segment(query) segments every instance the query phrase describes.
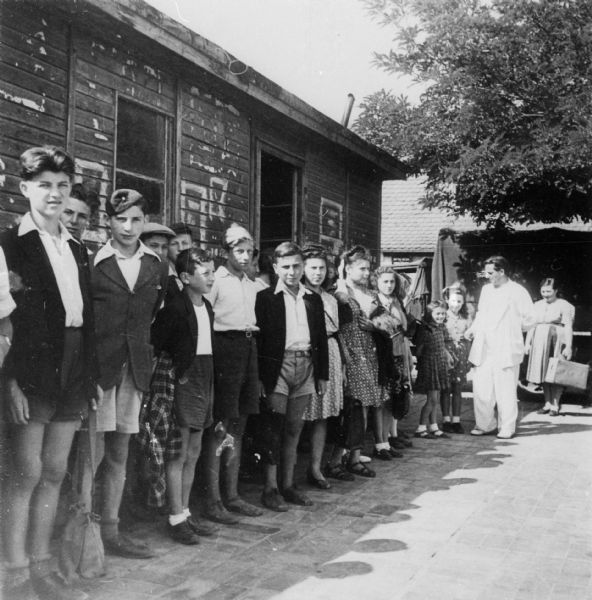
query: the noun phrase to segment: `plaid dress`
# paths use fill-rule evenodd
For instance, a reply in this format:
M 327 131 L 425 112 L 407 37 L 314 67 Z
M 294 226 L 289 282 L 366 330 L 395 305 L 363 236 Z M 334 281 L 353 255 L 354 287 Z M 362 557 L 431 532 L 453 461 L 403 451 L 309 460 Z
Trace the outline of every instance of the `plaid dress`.
M 166 504 L 166 482 L 165 463 L 179 456 L 182 444 L 180 431 L 177 425 L 173 409 L 175 385 L 175 375 L 171 357 L 164 351 L 158 358 L 151 383 L 150 391 L 144 395 L 144 401 L 140 415 L 140 430 L 137 436 L 138 443 L 144 451 L 148 460 L 150 473 L 149 480 L 148 505 L 160 508 Z
M 418 331 L 416 344 L 418 349 L 417 377 L 415 387 L 423 393 L 434 390 L 445 390 L 450 388 L 450 383 L 447 353 L 452 345 L 452 341 L 444 324 L 436 325 L 427 325 L 423 322 Z

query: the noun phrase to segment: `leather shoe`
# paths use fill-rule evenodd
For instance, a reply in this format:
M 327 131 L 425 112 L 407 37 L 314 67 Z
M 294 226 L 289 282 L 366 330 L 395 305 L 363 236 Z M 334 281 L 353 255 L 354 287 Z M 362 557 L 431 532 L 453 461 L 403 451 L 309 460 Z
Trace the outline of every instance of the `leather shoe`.
M 388 451 L 391 457 L 396 458 L 401 458 L 404 456 L 403 453 L 400 452 L 391 447 Z
M 541 415 L 548 414 L 550 411 L 550 409 L 546 408 L 542 408 L 538 410 L 537 409 L 536 413 Z
M 261 500 L 263 505 L 270 510 L 277 512 L 285 512 L 289 510 L 288 505 L 284 501 L 277 488 L 269 490 L 264 490 L 262 494 Z
M 31 577 L 31 583 L 36 595 L 45 600 L 85 600 L 89 597 L 85 592 L 68 586 L 64 584 L 56 573 L 50 573 L 41 577 Z
M 199 543 L 199 539 L 196 533 L 186 520 L 176 525 L 167 524 L 167 531 L 169 535 L 174 541 L 187 545 L 195 545 Z
M 375 449 L 373 453 L 373 456 L 380 459 L 384 461 L 388 461 L 392 460 L 392 457 L 389 451 L 389 450 L 383 448 L 379 450 Z
M 465 432 L 463 427 L 461 423 L 459 422 L 454 422 L 456 423 L 452 423 L 452 433 L 459 434 L 464 434 Z
M 440 430 L 446 433 L 452 433 L 453 431 L 451 422 L 443 422 Z
M 156 556 L 154 552 L 147 545 L 142 542 L 134 540 L 120 533 L 116 537 L 103 539 L 103 543 L 105 551 L 108 554 L 127 558 L 148 559 Z
M 496 437 L 500 439 L 510 439 L 515 435 L 511 433 L 499 432 Z
M 249 517 L 257 517 L 262 515 L 264 512 L 257 507 L 247 502 L 238 496 L 234 498 L 229 499 L 225 502 L 225 506 L 228 511 Z
M 191 528 L 198 536 L 209 537 L 213 535 L 218 532 L 218 528 L 216 526 L 206 522 L 202 520 L 197 520 L 192 516 L 187 517 L 187 523 Z
M 553 409 L 549 411 L 549 416 L 555 417 L 560 415 L 558 414 L 560 414 L 558 410 Z
M 327 490 L 331 488 L 330 483 L 326 479 L 322 478 L 316 478 L 309 470 L 307 473 L 307 480 L 309 484 L 321 490 Z
M 226 510 L 221 501 L 216 501 L 216 502 L 209 504 L 204 512 L 204 516 L 209 520 L 218 523 L 226 525 L 233 525 L 238 523 L 239 519 Z
M 312 506 L 313 502 L 304 494 L 298 490 L 293 486 L 291 486 L 282 490 L 282 495 L 286 502 L 302 506 Z

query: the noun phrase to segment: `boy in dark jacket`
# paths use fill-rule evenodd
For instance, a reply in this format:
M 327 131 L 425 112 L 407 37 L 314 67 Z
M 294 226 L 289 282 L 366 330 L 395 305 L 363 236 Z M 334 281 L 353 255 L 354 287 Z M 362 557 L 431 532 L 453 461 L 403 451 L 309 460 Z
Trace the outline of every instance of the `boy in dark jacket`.
M 176 541 L 189 545 L 198 543 L 197 534 L 207 535 L 215 530 L 204 530 L 205 524 L 197 522 L 191 515 L 189 509 L 189 497 L 193 483 L 196 464 L 200 455 L 203 430 L 212 424 L 213 384 L 212 338 L 214 317 L 211 305 L 202 295 L 210 291 L 214 281 L 214 268 L 212 259 L 205 251 L 198 249 L 186 249 L 179 254 L 174 265 L 184 287 L 183 293 L 173 298 L 158 314 L 152 328 L 152 339 L 156 353 L 166 352 L 170 355 L 175 372 L 175 392 L 173 410 L 181 435 L 181 449 L 177 456 L 166 463 L 167 494 L 170 511 L 168 522 L 168 534 Z
M 51 570 L 50 542 L 61 484 L 67 468 L 67 462 L 73 438 L 95 392 L 95 358 L 94 327 L 87 252 L 60 222 L 60 216 L 68 201 L 74 170 L 73 160 L 62 149 L 47 146 L 27 149 L 21 156 L 21 192 L 29 201 L 30 209 L 19 225 L 3 234 L 1 242 L 14 283 L 13 292 L 16 308 L 11 316 L 14 329 L 12 343 L 4 364 L 6 418 L 8 422 L 13 464 L 12 478 L 8 487 L 6 516 L 4 524 L 5 559 L 15 572 L 29 565 L 32 584 L 39 597 L 71 600 L 86 597 L 84 593 L 68 588 Z

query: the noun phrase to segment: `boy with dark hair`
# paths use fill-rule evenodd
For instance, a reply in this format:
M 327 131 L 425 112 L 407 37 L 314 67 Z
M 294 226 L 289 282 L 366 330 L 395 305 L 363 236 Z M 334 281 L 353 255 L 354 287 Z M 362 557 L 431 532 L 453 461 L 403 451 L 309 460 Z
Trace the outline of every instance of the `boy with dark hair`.
M 96 213 L 100 205 L 99 199 L 94 191 L 87 191 L 82 183 L 77 183 L 72 186 L 71 192 L 65 207 L 60 217 L 61 222 L 75 239 L 81 240 L 84 233 L 91 219 Z
M 214 414 L 216 423 L 221 422 L 224 430 L 234 437 L 234 449 L 226 448 L 221 455 L 225 463 L 223 482 L 220 486 L 221 461 L 216 451 L 220 443 L 217 433 L 212 427 L 207 431 L 205 450 L 208 497 L 205 514 L 211 520 L 226 524 L 234 524 L 238 520 L 231 512 L 252 517 L 262 515 L 261 510 L 243 500 L 238 493 L 238 477 L 241 457 L 242 441 L 248 416 L 259 412 L 259 392 L 257 358 L 255 303 L 258 287 L 246 274 L 252 263 L 253 241 L 249 232 L 241 226 L 234 224 L 223 233 L 222 247 L 226 256 L 225 264 L 217 269 L 214 285 L 208 297 L 214 309 L 215 316 L 213 345 L 215 372 L 215 393 Z M 225 494 L 223 504 L 221 491 Z
M 193 245 L 193 231 L 189 226 L 181 222 L 171 224 L 171 229 L 175 236 L 170 239 L 168 247 L 168 255 L 169 275 L 166 295 L 167 301 L 172 298 L 179 295 L 183 289 L 183 285 L 176 271 L 175 265 L 177 257 L 181 251 L 191 248 Z
M 165 352 L 170 356 L 175 372 L 173 410 L 181 439 L 180 451 L 166 460 L 167 497 L 170 510 L 167 529 L 171 538 L 180 543 L 190 545 L 199 543 L 197 534 L 210 535 L 216 530 L 211 525 L 206 529 L 206 524 L 197 522 L 191 515 L 189 508 L 189 498 L 194 479 L 196 464 L 200 456 L 203 431 L 212 424 L 213 391 L 214 377 L 212 354 L 212 345 L 214 316 L 211 305 L 204 296 L 212 287 L 214 280 L 214 269 L 211 256 L 202 249 L 188 249 L 181 252 L 176 259 L 176 269 L 185 287 L 183 293 L 169 302 L 158 314 L 152 328 L 152 338 L 157 355 Z
M 1 240 L 8 268 L 19 285 L 12 286 L 16 308 L 12 314 L 14 332 L 11 346 L 4 363 L 5 403 L 13 461 L 11 481 L 7 489 L 7 510 L 4 525 L 5 557 L 13 574 L 29 566 L 32 586 L 40 598 L 63 598 L 67 600 L 85 598 L 87 594 L 68 588 L 51 570 L 50 540 L 54 524 L 60 489 L 74 435 L 95 391 L 95 357 L 94 324 L 87 251 L 71 236 L 60 222 L 60 215 L 69 197 L 74 170 L 73 160 L 62 150 L 51 146 L 29 148 L 21 156 L 21 192 L 29 200 L 30 210 L 18 226 L 4 233 Z
M 121 189 L 114 192 L 106 205 L 112 237 L 96 254 L 92 271 L 93 299 L 97 325 L 97 347 L 100 376 L 96 414 L 97 432 L 104 435 L 103 499 L 101 529 L 105 550 L 109 553 L 130 558 L 148 558 L 154 556 L 148 546 L 121 534 L 118 527 L 118 517 L 125 479 L 130 436 L 139 432 L 139 415 L 143 392 L 148 391 L 152 374 L 152 347 L 150 343 L 150 325 L 163 299 L 167 272 L 159 257 L 139 240 L 144 227 L 147 202 L 136 190 Z
M 301 249 L 293 242 L 284 242 L 274 250 L 274 269 L 278 279 L 277 286 L 260 291 L 257 296 L 255 310 L 260 331 L 258 338 L 259 374 L 265 396 L 264 402 L 265 410 L 261 416 L 261 442 L 266 469 L 266 479 L 262 499 L 263 506 L 276 511 L 284 511 L 288 508 L 284 501 L 305 506 L 313 504 L 293 483 L 294 469 L 297 458 L 297 446 L 303 424 L 303 415 L 315 392 L 321 395 L 325 392 L 328 376 L 328 346 L 323 304 L 320 296 L 305 288 L 301 281 L 304 263 Z M 280 462 L 281 454 L 282 496 L 278 490 L 277 466 Z

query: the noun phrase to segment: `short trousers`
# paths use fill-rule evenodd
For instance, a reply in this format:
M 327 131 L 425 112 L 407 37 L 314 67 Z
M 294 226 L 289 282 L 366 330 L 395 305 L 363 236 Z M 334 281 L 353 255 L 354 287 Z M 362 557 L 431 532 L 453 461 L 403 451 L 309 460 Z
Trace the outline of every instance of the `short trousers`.
M 280 374 L 273 393 L 282 395 L 288 398 L 297 398 L 301 396 L 313 395 L 316 391 L 313 370 L 313 364 L 309 353 L 299 351 L 295 352 L 286 350 L 284 353 Z
M 197 355 L 180 380 L 176 381 L 175 388 L 174 409 L 178 426 L 195 430 L 203 430 L 210 426 L 213 422 L 212 412 L 213 408 L 213 361 L 211 355 Z
M 135 387 L 135 383 L 127 362 L 122 367 L 121 379 L 119 384 L 106 390 L 98 386 L 98 407 L 96 412 L 97 432 L 104 432 L 115 431 L 119 433 L 134 434 L 139 432 L 139 415 L 143 397 L 143 393 Z
M 245 331 L 230 331 L 226 332 L 214 332 L 213 343 L 215 397 L 214 406 L 214 416 L 216 420 L 235 419 L 242 415 L 258 414 L 259 410 L 259 382 L 256 339 L 252 335 L 248 337 Z
M 61 381 L 62 395 L 57 403 L 48 398 L 39 395 L 27 394 L 29 409 L 29 421 L 46 424 L 51 422 L 80 420 L 86 417 L 88 410 L 88 396 L 86 386 L 83 337 L 81 328 L 67 328 L 64 333 L 64 349 L 61 372 Z

